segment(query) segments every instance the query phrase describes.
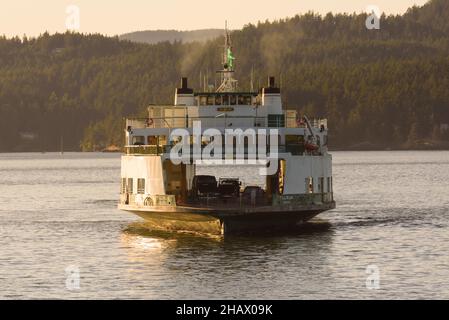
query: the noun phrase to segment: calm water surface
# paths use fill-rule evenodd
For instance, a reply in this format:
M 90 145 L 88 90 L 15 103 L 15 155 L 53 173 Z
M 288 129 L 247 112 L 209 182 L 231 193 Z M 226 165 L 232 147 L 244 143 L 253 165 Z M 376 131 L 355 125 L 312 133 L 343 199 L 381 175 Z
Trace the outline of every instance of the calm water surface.
M 0 154 L 0 298 L 13 299 L 57 298 L 68 299 L 114 299 L 118 298 L 157 299 L 161 298 L 178 299 L 274 299 L 348 299 L 449 298 L 449 152 L 334 152 L 334 186 L 338 209 L 322 215 L 297 235 L 277 236 L 240 237 L 225 239 L 156 232 L 147 229 L 140 219 L 116 209 L 119 189 L 120 155 L 91 154 Z M 66 286 L 66 267 L 79 267 L 81 279 L 79 291 L 69 291 Z M 366 284 L 368 266 L 376 266 L 380 273 L 380 290 L 368 290 Z M 231 175 L 243 177 L 244 173 L 237 170 Z

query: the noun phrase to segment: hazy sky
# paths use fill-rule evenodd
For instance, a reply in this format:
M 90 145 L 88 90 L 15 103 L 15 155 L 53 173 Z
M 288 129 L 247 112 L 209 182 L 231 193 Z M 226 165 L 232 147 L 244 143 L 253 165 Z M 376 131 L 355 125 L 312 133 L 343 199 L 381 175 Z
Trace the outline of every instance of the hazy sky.
M 383 11 L 387 13 L 403 13 L 409 7 L 415 4 L 422 5 L 428 0 L 274 0 L 162 0 L 0 0 L 0 33 L 8 36 L 25 34 L 35 36 L 47 31 L 51 33 L 65 31 L 68 15 L 66 11 L 68 5 L 77 5 L 80 10 L 80 32 L 90 33 L 95 32 L 112 35 L 141 30 L 171 29 L 188 30 L 206 28 L 222 28 L 225 20 L 229 21 L 230 29 L 240 28 L 248 22 L 254 23 L 261 20 L 289 17 L 312 10 L 319 13 L 336 12 L 363 12 L 368 5 L 376 5 Z

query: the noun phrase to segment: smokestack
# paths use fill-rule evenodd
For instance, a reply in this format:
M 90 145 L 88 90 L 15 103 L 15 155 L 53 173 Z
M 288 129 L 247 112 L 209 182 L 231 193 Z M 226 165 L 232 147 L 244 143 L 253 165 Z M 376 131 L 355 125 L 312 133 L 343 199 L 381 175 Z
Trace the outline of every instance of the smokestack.
M 277 87 L 276 86 L 275 78 L 274 76 L 270 76 L 268 79 L 268 87 L 262 89 L 265 94 L 280 94 L 280 89 Z
M 188 78 L 186 77 L 182 77 L 181 80 L 181 88 L 183 89 L 187 89 L 188 87 Z
M 182 77 L 181 80 L 181 87 L 179 88 L 177 88 L 177 94 L 194 94 L 193 89 L 189 88 L 188 85 L 188 78 L 186 77 Z

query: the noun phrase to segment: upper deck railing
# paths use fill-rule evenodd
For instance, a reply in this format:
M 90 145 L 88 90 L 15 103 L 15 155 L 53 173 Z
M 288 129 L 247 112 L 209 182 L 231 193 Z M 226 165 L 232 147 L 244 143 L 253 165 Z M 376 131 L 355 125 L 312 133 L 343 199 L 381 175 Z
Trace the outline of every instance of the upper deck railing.
M 148 128 L 153 129 L 161 129 L 165 128 L 169 129 L 180 128 L 193 128 L 194 122 L 200 121 L 200 122 L 208 127 L 214 128 L 241 127 L 261 127 L 284 128 L 306 128 L 306 124 L 298 119 L 296 116 L 290 116 L 286 115 L 274 118 L 264 117 L 240 116 L 228 116 L 224 115 L 219 117 L 172 117 L 150 118 L 132 118 L 126 120 L 126 127 L 134 129 L 144 129 Z M 312 119 L 310 121 L 313 128 L 319 129 L 323 128 L 327 129 L 327 119 Z
M 172 151 L 173 145 L 130 145 L 125 147 L 125 154 L 130 155 L 161 155 L 168 154 Z M 301 155 L 308 154 L 304 146 L 297 144 L 290 144 L 288 145 L 278 145 L 276 148 L 277 153 L 284 153 L 288 152 L 294 155 Z M 245 149 L 243 155 L 245 160 L 259 159 L 260 154 L 256 150 L 256 153 L 249 153 L 247 149 Z M 220 159 L 224 160 L 229 159 L 229 155 L 226 154 L 226 148 L 224 144 L 222 147 L 222 155 L 215 155 L 215 159 Z M 237 146 L 233 146 L 232 158 L 237 160 L 236 147 Z M 266 154 L 270 154 L 270 146 L 266 146 Z M 201 154 L 203 154 L 204 148 L 208 145 L 201 145 Z M 192 155 L 195 152 L 192 144 L 190 147 Z

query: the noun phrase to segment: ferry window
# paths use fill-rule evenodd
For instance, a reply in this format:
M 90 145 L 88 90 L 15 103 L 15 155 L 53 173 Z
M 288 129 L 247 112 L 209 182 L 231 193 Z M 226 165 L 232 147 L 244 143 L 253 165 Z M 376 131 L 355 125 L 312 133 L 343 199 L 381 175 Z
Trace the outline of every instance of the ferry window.
M 298 136 L 294 135 L 286 135 L 286 145 L 297 145 L 298 143 Z
M 207 105 L 207 97 L 205 96 L 201 96 L 200 99 L 200 105 L 203 106 Z
M 245 96 L 244 99 L 245 104 L 244 102 L 244 104 L 247 105 L 251 105 L 251 96 Z
M 324 177 L 320 177 L 319 180 L 318 185 L 318 189 L 319 193 L 324 193 Z
M 207 99 L 207 105 L 214 105 L 215 101 L 215 97 L 213 96 L 208 96 Z
M 327 192 L 330 193 L 331 193 L 331 178 L 329 177 L 327 177 Z
M 230 96 L 227 95 L 223 96 L 223 100 L 222 104 L 225 105 L 229 105 L 229 97 Z
M 148 136 L 148 145 L 154 146 L 157 145 L 157 137 L 155 136 Z
M 145 194 L 145 179 L 138 179 L 137 182 L 137 194 Z
M 216 96 L 215 99 L 215 105 L 222 105 L 222 97 L 220 96 Z
M 133 136 L 133 145 L 144 145 L 145 143 L 145 136 Z
M 245 101 L 244 96 L 238 96 L 238 105 L 244 105 L 245 103 Z
M 126 178 L 122 178 L 121 187 L 121 194 L 125 194 L 126 192 L 126 180 L 127 180 Z
M 163 135 L 164 136 L 159 136 L 159 140 L 158 145 L 161 146 L 166 146 L 167 144 L 167 136 Z
M 237 97 L 235 95 L 231 95 L 230 98 L 230 105 L 236 105 L 237 103 Z
M 133 178 L 128 178 L 127 181 L 127 193 L 132 194 L 133 194 Z
M 314 190 L 313 177 L 307 177 L 305 180 L 306 188 L 306 192 L 310 194 L 313 194 L 314 192 Z

